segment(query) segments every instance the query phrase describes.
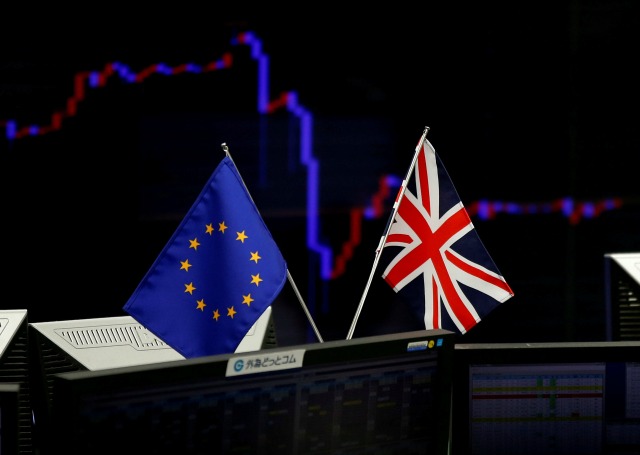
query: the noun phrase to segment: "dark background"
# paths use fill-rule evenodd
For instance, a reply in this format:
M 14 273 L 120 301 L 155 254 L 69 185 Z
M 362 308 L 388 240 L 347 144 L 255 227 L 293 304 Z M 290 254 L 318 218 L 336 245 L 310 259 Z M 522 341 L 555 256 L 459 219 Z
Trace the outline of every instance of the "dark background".
M 640 251 L 638 68 L 640 9 L 635 1 L 600 0 L 516 4 L 494 2 L 466 5 L 427 1 L 414 8 L 360 9 L 350 12 L 325 4 L 288 9 L 272 6 L 233 12 L 199 6 L 135 11 L 114 4 L 96 11 L 24 8 L 4 14 L 0 66 L 0 144 L 4 238 L 4 308 L 28 308 L 30 322 L 124 315 L 122 308 L 202 188 L 222 155 L 220 144 L 226 142 L 325 340 L 345 338 L 372 268 L 375 250 L 391 210 L 389 197 L 382 217 L 362 221 L 361 238 L 342 276 L 331 280 L 320 279 L 317 256 L 306 249 L 305 167 L 297 160 L 297 119 L 285 110 L 259 116 L 256 107 L 256 66 L 247 47 L 230 45 L 240 31 L 255 31 L 270 62 L 270 97 L 293 91 L 313 120 L 313 154 L 320 164 L 320 238 L 336 255 L 349 236 L 349 210 L 369 205 L 382 175 L 404 176 L 424 126 L 467 208 L 479 200 L 541 206 L 565 198 L 584 204 L 619 197 L 622 207 L 571 223 L 562 211 L 472 218 L 482 241 L 516 294 L 461 338 L 465 341 L 534 341 L 599 340 L 605 337 L 604 253 Z M 76 112 L 54 132 L 8 141 L 3 121 L 15 120 L 19 127 L 50 124 L 52 112 L 65 110 L 77 73 L 104 70 L 106 63 L 119 61 L 134 73 L 161 62 L 171 67 L 186 63 L 202 65 L 220 58 L 225 51 L 234 54 L 233 68 L 203 74 L 155 75 L 136 85 L 113 76 L 99 89 L 88 89 Z M 420 326 L 380 277 L 376 271 L 355 336 L 412 329 Z M 316 340 L 289 285 L 274 305 L 278 336 L 282 344 Z

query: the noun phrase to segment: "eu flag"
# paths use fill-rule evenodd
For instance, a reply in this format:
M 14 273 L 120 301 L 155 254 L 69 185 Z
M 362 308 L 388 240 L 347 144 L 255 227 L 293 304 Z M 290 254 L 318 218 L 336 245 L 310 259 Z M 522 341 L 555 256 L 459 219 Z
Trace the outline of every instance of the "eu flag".
M 188 213 L 124 307 L 126 312 L 186 358 L 234 352 L 243 337 L 281 291 L 286 279 L 286 263 L 246 189 L 232 160 L 226 156 L 217 167 Z

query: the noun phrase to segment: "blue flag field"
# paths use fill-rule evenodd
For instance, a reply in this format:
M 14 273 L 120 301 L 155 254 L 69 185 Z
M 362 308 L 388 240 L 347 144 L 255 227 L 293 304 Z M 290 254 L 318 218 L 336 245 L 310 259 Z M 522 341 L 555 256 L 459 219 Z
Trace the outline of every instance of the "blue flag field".
M 225 157 L 216 168 L 199 196 L 124 307 L 126 312 L 186 358 L 234 352 L 242 338 L 281 291 L 286 279 L 286 263 L 243 183 L 234 163 L 229 157 Z

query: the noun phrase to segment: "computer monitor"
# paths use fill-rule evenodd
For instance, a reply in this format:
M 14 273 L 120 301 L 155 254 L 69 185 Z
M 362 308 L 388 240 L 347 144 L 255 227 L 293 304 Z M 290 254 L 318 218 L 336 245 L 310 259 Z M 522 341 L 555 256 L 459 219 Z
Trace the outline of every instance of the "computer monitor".
M 49 419 L 53 397 L 53 375 L 64 372 L 79 371 L 94 371 L 138 365 L 184 360 L 184 357 L 130 316 L 113 317 L 29 323 L 31 384 L 34 431 L 37 447 L 50 426 Z M 249 352 L 273 347 L 277 345 L 271 307 L 268 307 L 245 336 L 235 352 Z
M 2 453 L 25 454 L 32 454 L 33 447 L 32 421 L 29 376 L 28 331 L 28 319 L 27 310 L 22 309 L 14 310 L 0 310 L 0 385 L 3 389 L 0 406 L 0 410 L 2 421 L 0 421 L 2 441 L 1 445 Z M 13 399 L 18 399 L 16 412 L 14 414 Z M 14 425 L 17 431 L 16 438 L 12 442 Z M 7 446 L 15 444 L 15 451 L 9 450 Z M 15 422 L 10 421 L 11 417 L 17 418 Z
M 55 427 L 52 453 L 85 454 L 100 450 L 104 453 L 168 453 L 189 454 L 216 453 L 252 454 L 447 454 L 449 448 L 452 366 L 454 333 L 442 330 L 412 332 L 276 348 L 253 353 L 233 354 L 106 370 L 63 373 L 54 376 L 53 420 Z
M 606 340 L 640 340 L 640 251 L 630 253 L 610 253 L 604 255 L 606 314 Z
M 597 342 L 456 344 L 454 354 L 454 377 L 452 446 L 454 455 L 549 454 L 588 455 L 640 453 L 640 342 L 633 341 Z

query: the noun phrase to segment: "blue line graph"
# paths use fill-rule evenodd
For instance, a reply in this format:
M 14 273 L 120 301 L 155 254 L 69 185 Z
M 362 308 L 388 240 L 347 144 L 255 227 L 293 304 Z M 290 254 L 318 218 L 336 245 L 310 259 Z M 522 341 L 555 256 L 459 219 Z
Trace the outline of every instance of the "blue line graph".
M 287 91 L 274 98 L 269 94 L 270 76 L 270 58 L 263 51 L 263 42 L 252 32 L 245 32 L 232 37 L 230 44 L 234 46 L 249 46 L 251 58 L 257 62 L 257 112 L 262 115 L 269 115 L 283 108 L 299 121 L 299 162 L 306 167 L 306 243 L 308 249 L 319 257 L 321 280 L 327 281 L 337 278 L 345 272 L 346 267 L 361 239 L 362 219 L 375 219 L 387 216 L 390 211 L 390 200 L 400 186 L 401 177 L 389 175 L 379 178 L 378 189 L 366 207 L 352 207 L 349 216 L 350 230 L 337 255 L 329 245 L 321 243 L 320 196 L 320 164 L 313 151 L 314 139 L 314 118 L 312 112 L 300 103 L 298 93 L 294 91 Z M 126 64 L 119 62 L 107 63 L 102 70 L 82 72 L 75 75 L 73 95 L 68 98 L 64 109 L 52 112 L 50 124 L 40 125 L 32 124 L 21 126 L 14 119 L 0 120 L 0 127 L 4 127 L 6 139 L 11 142 L 31 136 L 43 135 L 61 129 L 66 119 L 77 115 L 79 103 L 84 101 L 87 89 L 105 88 L 110 78 L 116 76 L 126 83 L 140 84 L 153 75 L 176 76 L 187 73 L 200 74 L 229 69 L 233 66 L 234 58 L 232 52 L 226 52 L 221 58 L 202 65 L 188 63 L 172 67 L 163 63 L 156 63 L 136 73 Z M 517 202 L 479 201 L 466 205 L 471 216 L 483 221 L 491 220 L 499 214 L 514 215 L 537 215 L 553 213 L 561 213 L 574 225 L 583 219 L 596 217 L 604 211 L 618 209 L 624 204 L 620 198 L 613 198 L 592 202 L 581 202 L 568 198 L 561 198 L 550 202 L 527 204 Z M 266 139 L 260 138 L 261 143 Z

